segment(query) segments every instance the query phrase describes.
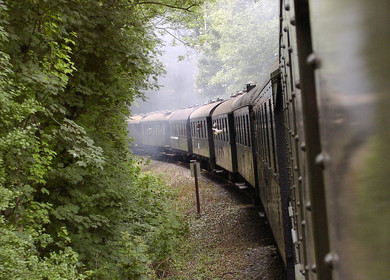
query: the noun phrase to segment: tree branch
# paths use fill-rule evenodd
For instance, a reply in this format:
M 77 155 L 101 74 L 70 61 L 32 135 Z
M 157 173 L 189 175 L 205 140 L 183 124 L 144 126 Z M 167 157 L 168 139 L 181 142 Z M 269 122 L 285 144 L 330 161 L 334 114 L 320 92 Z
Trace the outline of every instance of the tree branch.
M 149 1 L 145 1 L 147 2 L 139 2 L 136 4 L 144 5 L 148 5 L 146 4 L 153 5 L 158 5 L 170 8 L 175 9 L 183 10 L 189 12 L 193 12 L 190 9 L 195 6 L 197 6 L 197 4 L 196 3 L 192 4 L 188 7 L 187 8 L 183 7 L 180 7 L 163 3 L 159 2 Z

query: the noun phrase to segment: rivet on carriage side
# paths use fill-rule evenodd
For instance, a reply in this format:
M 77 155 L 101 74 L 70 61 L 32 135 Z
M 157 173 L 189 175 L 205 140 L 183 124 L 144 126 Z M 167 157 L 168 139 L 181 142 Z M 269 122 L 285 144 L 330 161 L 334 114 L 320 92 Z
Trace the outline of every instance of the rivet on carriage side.
M 316 266 L 314 263 L 311 267 L 312 272 L 315 273 L 317 272 Z
M 291 25 L 295 26 L 295 17 L 294 16 L 290 18 L 290 21 Z
M 329 157 L 328 155 L 324 153 L 321 153 L 316 156 L 316 161 L 315 159 L 316 164 L 322 168 L 325 168 L 325 164 L 329 161 Z
M 337 254 L 332 252 L 330 252 L 325 256 L 325 260 L 324 258 L 326 264 L 332 269 L 334 268 L 336 263 L 337 263 L 338 259 L 339 259 Z
M 315 69 L 317 69 L 321 67 L 321 61 L 318 56 L 314 53 L 313 53 L 309 55 L 306 60 L 307 64 L 311 66 Z

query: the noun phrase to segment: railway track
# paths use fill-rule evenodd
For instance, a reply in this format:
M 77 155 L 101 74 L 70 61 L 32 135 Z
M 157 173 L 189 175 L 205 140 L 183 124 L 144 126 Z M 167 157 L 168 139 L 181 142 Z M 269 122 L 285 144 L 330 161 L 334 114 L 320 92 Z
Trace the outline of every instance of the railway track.
M 245 191 L 241 190 L 234 184 L 225 178 L 212 172 L 202 170 L 199 180 L 201 207 L 201 216 L 197 216 L 195 203 L 194 182 L 187 163 L 178 162 L 173 158 L 159 158 L 160 160 L 151 160 L 150 164 L 142 168 L 162 177 L 178 191 L 180 200 L 186 204 L 185 210 L 189 226 L 190 233 L 186 242 L 188 246 L 180 253 L 183 261 L 176 269 L 168 273 L 167 279 L 249 279 L 257 280 L 264 279 L 276 280 L 284 279 L 282 262 L 275 246 L 269 226 L 265 218 L 258 215 L 258 208 L 253 205 L 252 201 Z

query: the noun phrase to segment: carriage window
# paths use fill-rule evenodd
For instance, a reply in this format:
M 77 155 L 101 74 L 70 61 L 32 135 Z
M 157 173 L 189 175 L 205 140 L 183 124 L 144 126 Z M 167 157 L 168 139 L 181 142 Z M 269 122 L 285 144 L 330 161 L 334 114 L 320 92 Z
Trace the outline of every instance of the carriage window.
M 204 138 L 207 138 L 208 137 L 207 130 L 207 126 L 206 121 L 203 121 L 204 133 Z
M 219 121 L 219 125 L 218 129 L 221 130 L 222 130 L 219 135 L 220 135 L 220 139 L 221 141 L 225 141 L 224 136 L 224 130 L 223 123 L 223 119 L 220 119 Z
M 260 133 L 260 128 L 259 113 L 257 109 L 254 111 L 255 115 L 254 125 L 256 133 L 255 132 L 256 149 L 257 154 L 261 156 L 261 151 L 260 146 L 261 148 Z
M 241 122 L 241 127 L 242 141 L 242 145 L 245 145 L 246 140 L 245 137 L 245 129 L 244 116 L 240 116 Z
M 267 107 L 267 105 L 265 102 L 264 107 L 265 115 L 266 133 L 267 151 L 267 156 L 268 154 L 267 161 L 267 162 L 270 167 L 271 163 L 271 149 L 270 144 L 271 146 L 270 140 L 270 136 L 269 119 L 269 115 Z
M 245 146 L 247 146 L 246 128 L 245 115 L 243 115 L 242 117 L 241 115 L 242 123 L 242 127 L 243 143 L 241 143 Z
M 228 123 L 228 119 L 225 119 L 225 133 L 226 141 L 230 142 L 230 137 L 229 132 L 230 134 Z
M 222 120 L 223 119 L 219 119 L 218 122 L 218 130 L 222 130 L 223 129 Z M 225 140 L 223 138 L 223 131 L 221 132 L 219 132 L 218 135 L 219 140 L 221 141 Z
M 238 130 L 237 128 L 238 143 L 242 144 L 240 143 L 242 142 L 241 140 L 241 121 L 239 115 L 237 118 Z
M 268 155 L 267 154 L 267 149 L 266 132 L 266 121 L 264 109 L 263 105 L 261 105 L 262 124 L 262 130 L 263 148 L 263 152 L 264 156 L 263 159 L 266 163 Z
M 238 125 L 237 130 L 238 141 L 237 141 L 240 145 L 241 143 L 241 120 L 239 115 L 237 118 L 237 127 Z
M 251 147 L 251 137 L 250 128 L 249 115 L 247 115 L 249 114 L 245 115 L 246 120 L 246 124 L 247 138 L 247 146 L 250 147 Z
M 278 171 L 277 161 L 276 150 L 276 135 L 274 121 L 274 113 L 273 106 L 272 101 L 273 103 L 272 97 L 269 101 L 270 110 L 271 114 L 270 119 L 271 117 L 271 126 L 272 144 L 273 162 L 274 163 L 273 168 L 273 170 L 276 174 Z
M 244 115 L 242 116 L 243 124 L 243 134 L 244 146 L 248 146 L 247 127 L 246 115 Z

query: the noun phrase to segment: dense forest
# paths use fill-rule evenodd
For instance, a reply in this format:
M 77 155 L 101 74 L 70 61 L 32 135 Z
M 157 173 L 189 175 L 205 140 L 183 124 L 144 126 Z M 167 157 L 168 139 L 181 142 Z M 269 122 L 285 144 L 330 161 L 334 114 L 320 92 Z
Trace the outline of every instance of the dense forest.
M 160 88 L 146 90 L 147 101 L 136 100 L 136 106 L 132 106 L 135 113 L 146 113 L 159 110 L 170 110 L 196 104 L 201 104 L 217 97 L 225 99 L 230 97 L 234 93 L 243 89 L 245 84 L 250 80 L 261 84 L 269 68 L 277 61 L 277 52 L 279 28 L 279 15 L 278 2 L 271 0 L 215 0 L 206 2 L 200 6 L 199 12 L 193 15 L 192 20 L 184 22 L 184 26 L 159 26 L 161 37 L 165 44 L 161 50 L 161 60 L 167 72 L 159 80 Z
M 271 58 L 275 42 L 269 39 L 264 31 L 278 23 L 272 18 L 273 6 L 268 7 L 263 1 L 229 1 L 222 6 L 221 1 L 183 0 L 179 1 L 105 0 L 0 0 L 0 245 L 0 279 L 153 279 L 169 262 L 177 245 L 186 231 L 186 225 L 169 200 L 175 194 L 156 178 L 140 172 L 138 160 L 129 151 L 130 140 L 126 130 L 126 120 L 131 113 L 129 108 L 137 98 L 143 98 L 146 91 L 159 88 L 158 78 L 165 70 L 159 59 L 162 44 L 161 33 L 174 35 L 186 29 L 185 35 L 177 37 L 199 53 L 197 84 L 198 91 L 211 96 L 235 89 L 246 79 L 256 79 L 262 71 L 254 73 L 253 54 L 257 62 L 271 46 Z M 257 29 L 254 14 L 250 15 L 250 25 L 244 22 L 250 9 L 249 2 L 256 5 L 256 13 L 263 12 L 269 20 Z M 249 36 L 239 37 L 244 32 L 251 32 L 264 37 L 263 47 L 259 48 Z M 242 19 L 237 22 L 228 21 L 230 13 L 238 13 Z M 250 45 L 256 48 L 242 52 L 232 46 L 243 47 Z
M 125 121 L 130 113 L 128 108 L 136 96 L 142 96 L 142 91 L 156 86 L 157 77 L 163 70 L 158 60 L 157 47 L 160 43 L 155 31 L 156 19 L 173 22 L 178 18 L 187 21 L 200 5 L 199 1 L 79 0 L 1 0 L 0 5 L 0 180 L 0 279 L 146 279 L 154 277 L 158 267 L 162 267 L 174 248 L 176 239 L 180 237 L 185 228 L 165 198 L 173 195 L 154 178 L 140 173 L 135 159 L 128 151 L 129 143 Z

